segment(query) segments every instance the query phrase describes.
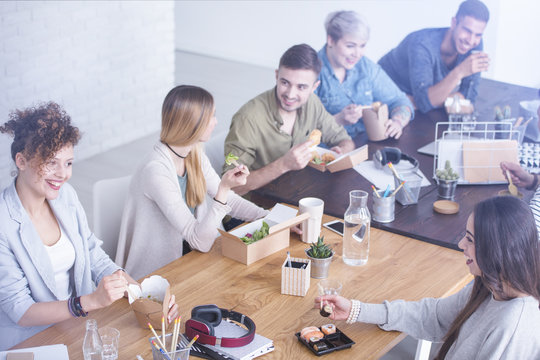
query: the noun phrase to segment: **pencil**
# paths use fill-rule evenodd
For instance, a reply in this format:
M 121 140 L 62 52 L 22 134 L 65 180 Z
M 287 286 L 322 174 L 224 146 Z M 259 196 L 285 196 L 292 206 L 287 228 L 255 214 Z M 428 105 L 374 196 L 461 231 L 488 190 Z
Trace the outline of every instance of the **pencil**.
M 395 196 L 398 191 L 402 188 L 405 183 L 405 181 L 402 181 L 400 185 L 392 192 L 390 196 L 393 197 L 391 196 Z
M 175 350 L 178 342 L 179 331 L 180 323 L 180 317 L 177 317 L 175 320 L 173 335 L 172 339 L 170 340 L 172 341 L 171 348 L 172 349 L 171 352 Z
M 391 161 L 388 164 L 389 167 L 392 171 L 399 181 L 403 181 L 396 169 L 394 167 Z M 410 192 L 411 190 L 407 187 L 409 186 L 405 186 L 405 193 L 409 201 L 413 201 L 412 195 Z
M 199 335 L 195 335 L 193 339 L 188 343 L 187 348 L 191 347 L 195 341 L 199 338 Z
M 162 334 L 162 341 L 164 345 L 166 344 L 165 335 L 165 322 L 164 317 L 163 315 L 161 320 Z
M 165 346 L 162 342 L 160 338 L 154 329 L 150 322 L 148 322 L 148 325 L 150 329 L 154 335 L 158 342 L 162 348 L 165 348 Z
M 381 197 L 378 192 L 378 190 L 374 187 L 376 186 L 372 185 L 371 186 L 375 194 L 378 198 L 382 198 Z
M 391 161 L 390 163 L 389 161 L 388 166 L 392 171 L 395 176 L 400 180 L 401 180 L 401 178 L 397 171 L 394 167 Z

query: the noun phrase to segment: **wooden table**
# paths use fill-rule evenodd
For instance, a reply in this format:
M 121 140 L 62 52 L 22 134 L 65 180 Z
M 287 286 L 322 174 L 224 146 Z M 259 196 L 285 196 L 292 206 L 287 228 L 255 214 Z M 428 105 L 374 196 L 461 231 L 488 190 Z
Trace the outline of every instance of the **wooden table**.
M 386 146 L 401 148 L 402 152 L 414 157 L 420 162 L 420 169 L 431 181 L 431 185 L 421 189 L 419 201 L 416 205 L 403 206 L 396 202 L 395 213 L 395 221 L 387 224 L 371 223 L 375 227 L 442 246 L 457 249 L 457 244 L 464 234 L 465 224 L 476 203 L 482 200 L 496 195 L 500 190 L 505 189 L 507 185 L 458 185 L 454 200 L 460 204 L 460 213 L 453 215 L 442 215 L 433 211 L 432 205 L 438 198 L 436 184 L 432 178 L 434 157 L 418 153 L 417 149 L 435 140 L 435 123 L 448 121 L 446 113 L 442 109 L 432 111 L 426 114 L 417 113 L 414 120 L 405 128 L 400 140 L 390 139 L 379 142 L 369 142 L 366 133 L 362 133 L 354 139 L 356 147 L 368 143 L 370 161 L 375 151 Z M 301 170 L 287 173 L 262 188 L 252 192 L 252 200 L 263 206 L 269 207 L 278 202 L 285 202 L 296 206 L 301 198 L 313 196 L 325 200 L 325 213 L 342 218 L 349 203 L 349 191 L 357 189 L 364 190 L 371 194 L 371 183 L 354 170 L 350 169 L 336 173 L 322 173 L 310 167 Z M 482 79 L 480 85 L 476 108 L 480 121 L 491 121 L 493 117 L 493 110 L 496 105 L 502 106 L 509 104 L 512 108 L 512 114 L 519 114 L 519 101 L 538 98 L 537 90 L 490 80 Z M 527 201 L 534 193 L 522 189 Z M 367 202 L 371 212 L 372 200 Z
M 256 324 L 258 333 L 273 340 L 276 349 L 263 357 L 267 359 L 314 359 L 314 355 L 297 340 L 294 334 L 306 326 L 313 325 L 319 326 L 331 321 L 320 316 L 318 310 L 313 308 L 313 300 L 317 293 L 317 279 L 311 279 L 311 286 L 305 298 L 280 294 L 281 266 L 286 257 L 286 251 L 290 249 L 292 257 L 305 257 L 304 249 L 308 247 L 293 234 L 290 248 L 282 250 L 249 266 L 236 262 L 221 255 L 221 243 L 219 239 L 209 253 L 192 252 L 155 272 L 168 279 L 179 306 L 183 324 L 194 306 L 213 303 L 248 315 Z M 341 259 L 342 241 L 340 236 L 324 229 L 322 233 L 336 251 L 330 270 L 330 278 L 339 278 L 343 284 L 342 295 L 368 302 L 399 299 L 416 300 L 426 297 L 440 297 L 449 295 L 460 289 L 472 279 L 465 264 L 465 257 L 459 252 L 376 229 L 371 230 L 370 254 L 368 264 L 360 267 L 346 266 Z M 98 327 L 111 326 L 120 330 L 120 359 L 134 359 L 139 353 L 147 360 L 152 358 L 148 339 L 151 335 L 150 331 L 139 327 L 126 299 L 121 299 L 109 307 L 89 314 L 91 318 L 97 319 Z M 331 359 L 378 359 L 407 335 L 397 332 L 386 332 L 373 325 L 359 323 L 348 325 L 341 321 L 336 325 L 356 343 L 352 348 L 334 353 Z M 67 345 L 71 360 L 83 359 L 82 346 L 85 329 L 85 318 L 68 320 L 53 326 L 16 346 L 20 348 L 51 344 L 63 343 Z M 325 215 L 323 221 L 334 219 Z

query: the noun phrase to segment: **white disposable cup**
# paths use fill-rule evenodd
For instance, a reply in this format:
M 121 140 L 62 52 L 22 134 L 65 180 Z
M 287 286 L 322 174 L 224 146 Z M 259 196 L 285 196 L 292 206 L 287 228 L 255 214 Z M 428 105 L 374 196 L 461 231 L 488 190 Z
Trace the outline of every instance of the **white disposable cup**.
M 304 198 L 299 201 L 299 214 L 309 213 L 310 217 L 302 223 L 302 241 L 306 243 L 315 243 L 320 235 L 322 219 L 324 207 L 324 201 L 320 199 L 312 197 L 307 197 L 309 198 Z

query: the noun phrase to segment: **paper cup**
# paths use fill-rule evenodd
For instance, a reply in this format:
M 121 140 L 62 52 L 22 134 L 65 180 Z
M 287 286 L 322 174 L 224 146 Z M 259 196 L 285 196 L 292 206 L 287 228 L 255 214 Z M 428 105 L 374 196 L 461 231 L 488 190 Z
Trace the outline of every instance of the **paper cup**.
M 302 227 L 302 241 L 306 243 L 315 243 L 320 235 L 322 218 L 324 207 L 324 201 L 318 198 L 308 197 L 309 198 L 304 198 L 299 201 L 299 214 L 308 213 L 311 215 L 307 220 L 303 222 Z

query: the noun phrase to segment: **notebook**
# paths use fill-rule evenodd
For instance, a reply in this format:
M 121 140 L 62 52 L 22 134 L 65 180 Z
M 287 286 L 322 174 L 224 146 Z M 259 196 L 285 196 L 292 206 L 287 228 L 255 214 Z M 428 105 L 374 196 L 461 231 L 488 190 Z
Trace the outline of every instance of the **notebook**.
M 242 347 L 226 347 L 207 345 L 204 346 L 233 360 L 245 360 L 252 359 L 265 354 L 274 350 L 273 341 L 259 334 L 256 334 L 252 342 Z M 230 322 L 223 320 L 220 325 L 214 328 L 216 337 L 240 337 L 245 334 L 246 334 L 247 330 L 233 322 Z
M 34 354 L 34 360 L 69 360 L 69 357 L 66 345 L 62 344 L 58 344 L 54 345 L 49 345 L 23 349 L 11 350 L 0 352 L 0 360 L 5 360 L 8 353 L 25 352 L 29 352 Z

